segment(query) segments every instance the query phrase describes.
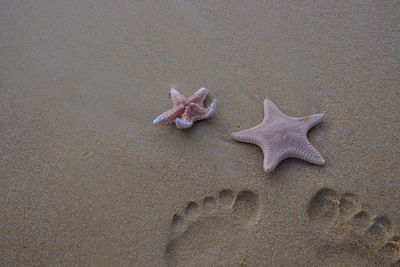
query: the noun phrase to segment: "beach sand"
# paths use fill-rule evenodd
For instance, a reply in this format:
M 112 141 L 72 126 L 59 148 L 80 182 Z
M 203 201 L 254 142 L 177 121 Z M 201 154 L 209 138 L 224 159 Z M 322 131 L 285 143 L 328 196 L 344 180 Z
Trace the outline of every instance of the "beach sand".
M 211 1 L 173 0 L 157 1 L 49 0 L 27 1 L 3 0 L 0 5 L 0 266 L 303 266 L 382 266 L 399 263 L 400 233 L 399 121 L 400 111 L 400 54 L 399 1 Z M 235 142 L 229 137 L 232 132 L 255 126 L 263 119 L 262 102 L 267 97 L 291 117 L 325 112 L 325 120 L 309 132 L 309 140 L 327 160 L 326 166 L 316 166 L 297 159 L 284 160 L 271 175 L 263 171 L 261 150 L 256 146 Z M 168 94 L 172 86 L 188 96 L 202 86 L 211 90 L 206 104 L 215 98 L 221 100 L 216 115 L 211 119 L 197 123 L 189 130 L 180 130 L 173 126 L 152 126 L 152 119 L 172 106 Z

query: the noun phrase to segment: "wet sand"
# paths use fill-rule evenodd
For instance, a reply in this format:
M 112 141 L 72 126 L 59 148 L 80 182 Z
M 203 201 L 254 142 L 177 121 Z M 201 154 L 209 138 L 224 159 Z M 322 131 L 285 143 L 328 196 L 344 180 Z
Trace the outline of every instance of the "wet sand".
M 217 266 L 364 266 L 399 264 L 400 184 L 399 174 L 400 56 L 399 18 L 400 6 L 399 1 L 337 1 L 333 3 L 321 1 L 193 1 L 177 0 L 155 1 L 6 1 L 0 3 L 0 214 L 0 266 L 111 266 L 141 266 L 190 265 Z M 257 125 L 263 118 L 262 102 L 267 97 L 291 117 L 325 112 L 325 121 L 309 132 L 309 139 L 328 162 L 323 168 L 295 159 L 284 160 L 271 175 L 263 172 L 261 151 L 258 147 L 233 141 L 229 133 Z M 200 87 L 209 88 L 208 104 L 214 97 L 221 101 L 216 114 L 212 119 L 196 123 L 190 130 L 180 130 L 172 126 L 152 126 L 152 120 L 172 105 L 167 93 L 172 86 L 188 96 Z

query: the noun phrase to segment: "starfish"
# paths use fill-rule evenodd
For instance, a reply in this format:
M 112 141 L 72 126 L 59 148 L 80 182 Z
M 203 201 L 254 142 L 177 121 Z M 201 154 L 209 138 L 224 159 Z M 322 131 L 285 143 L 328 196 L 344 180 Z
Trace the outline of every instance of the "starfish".
M 195 92 L 192 96 L 186 97 L 178 92 L 175 88 L 171 88 L 170 94 L 173 104 L 173 108 L 163 113 L 153 120 L 153 125 L 164 123 L 170 123 L 175 122 L 177 128 L 181 129 L 190 128 L 195 121 L 211 118 L 210 117 L 215 114 L 218 100 L 214 99 L 209 107 L 205 109 L 204 102 L 208 94 L 208 89 L 204 88 L 201 88 Z
M 263 151 L 264 157 L 263 167 L 266 172 L 272 172 L 282 160 L 292 157 L 299 158 L 318 165 L 322 165 L 326 162 L 321 155 L 309 142 L 307 138 L 307 132 L 313 127 L 322 121 L 324 114 L 317 114 L 298 118 L 288 116 L 281 112 L 278 107 L 273 104 L 269 99 L 264 99 L 264 118 L 261 124 L 249 129 L 234 133 L 231 135 L 233 139 L 240 142 L 251 143 L 260 147 Z

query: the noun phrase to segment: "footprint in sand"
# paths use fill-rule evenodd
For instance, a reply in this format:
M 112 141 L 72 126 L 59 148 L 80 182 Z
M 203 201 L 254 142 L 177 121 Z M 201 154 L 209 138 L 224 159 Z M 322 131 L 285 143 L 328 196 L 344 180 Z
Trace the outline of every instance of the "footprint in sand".
M 340 193 L 335 190 L 328 188 L 322 188 L 314 195 L 309 203 L 307 210 L 310 219 L 314 224 L 314 230 L 321 236 L 328 240 L 327 245 L 322 246 L 320 249 L 321 254 L 338 255 L 347 254 L 350 258 L 355 259 L 359 256 L 367 260 L 368 262 L 375 263 L 380 266 L 397 266 L 400 262 L 400 236 L 395 234 L 396 227 L 389 217 L 380 215 L 376 216 L 363 209 L 362 205 L 355 194 L 349 192 L 345 193 Z
M 252 239 L 252 231 L 259 220 L 261 211 L 259 197 L 255 192 L 246 190 L 240 192 L 236 195 L 232 190 L 221 190 L 217 197 L 207 196 L 199 203 L 193 201 L 189 202 L 181 215 L 177 214 L 173 214 L 170 224 L 170 235 L 165 251 L 165 256 L 168 266 L 200 266 L 231 265 L 242 259 L 247 245 Z

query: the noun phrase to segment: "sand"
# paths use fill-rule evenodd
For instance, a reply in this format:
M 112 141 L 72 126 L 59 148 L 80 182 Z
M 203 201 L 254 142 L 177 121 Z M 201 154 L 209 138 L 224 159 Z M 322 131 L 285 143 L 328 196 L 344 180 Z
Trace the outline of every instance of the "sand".
M 400 69 L 399 1 L 213 1 L 171 0 L 157 1 L 49 0 L 27 1 L 2 0 L 0 6 L 0 266 L 227 266 L 380 266 L 393 264 L 400 259 L 398 238 L 400 219 L 399 139 Z M 309 133 L 309 139 L 328 162 L 325 166 L 316 166 L 297 159 L 284 160 L 272 174 L 266 174 L 262 167 L 262 153 L 258 147 L 233 141 L 229 133 L 257 125 L 263 118 L 262 102 L 267 96 L 287 114 L 295 117 L 325 112 L 326 119 Z M 190 130 L 179 130 L 172 126 L 152 126 L 152 120 L 172 105 L 167 93 L 172 86 L 188 96 L 201 86 L 211 90 L 207 103 L 216 98 L 221 101 L 217 113 L 212 119 L 196 123 Z

